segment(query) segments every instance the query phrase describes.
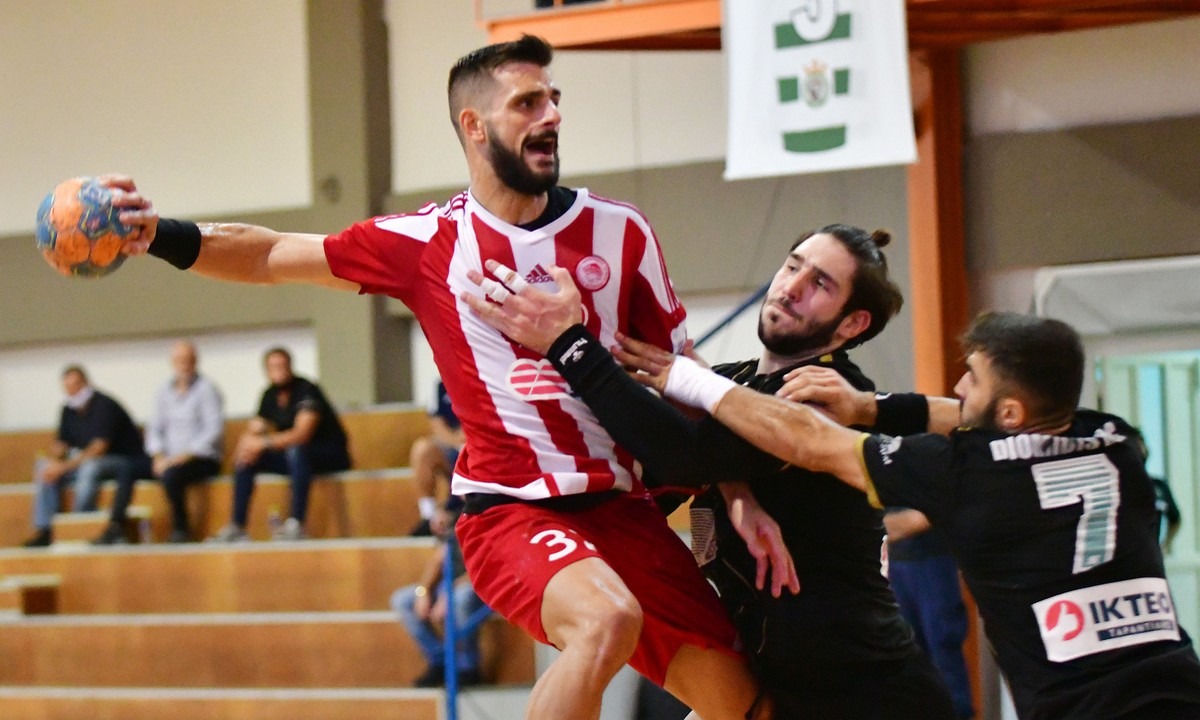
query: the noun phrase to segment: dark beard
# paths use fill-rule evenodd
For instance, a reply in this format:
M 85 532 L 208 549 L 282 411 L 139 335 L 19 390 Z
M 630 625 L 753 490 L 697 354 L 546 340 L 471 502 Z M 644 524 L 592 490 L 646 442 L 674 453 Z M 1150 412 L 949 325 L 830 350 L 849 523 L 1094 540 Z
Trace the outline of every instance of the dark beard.
M 510 150 L 499 143 L 494 133 L 489 132 L 488 142 L 491 164 L 496 174 L 504 184 L 515 191 L 524 195 L 533 196 L 541 195 L 557 185 L 559 177 L 559 165 L 557 148 L 554 155 L 554 169 L 550 175 L 543 176 L 534 173 L 519 154 Z
M 762 317 L 761 310 L 758 327 L 758 336 L 764 347 L 775 355 L 786 357 L 797 356 L 809 351 L 827 348 L 832 342 L 839 326 L 846 314 L 841 314 L 827 322 L 814 327 L 803 334 L 797 334 L 778 336 L 771 338 L 766 337 Z
M 978 430 L 999 432 L 1001 429 L 996 420 L 999 398 L 993 396 L 984 408 L 976 422 L 971 425 L 971 427 Z

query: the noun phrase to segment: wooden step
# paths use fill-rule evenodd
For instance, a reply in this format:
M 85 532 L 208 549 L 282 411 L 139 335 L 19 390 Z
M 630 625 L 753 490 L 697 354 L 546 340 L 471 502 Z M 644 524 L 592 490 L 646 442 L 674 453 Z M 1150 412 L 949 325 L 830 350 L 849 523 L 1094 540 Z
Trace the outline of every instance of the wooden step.
M 21 659 L 0 664 L 0 685 L 75 687 L 197 687 L 389 688 L 406 687 L 426 668 L 418 649 L 391 612 L 323 613 L 264 613 L 168 615 L 36 616 L 6 625 L 0 635 L 0 657 Z M 527 684 L 534 678 L 533 641 L 500 618 L 486 621 L 481 636 L 485 678 L 496 684 Z
M 426 409 L 405 404 L 343 411 L 339 415 L 347 434 L 354 466 L 359 469 L 383 469 L 408 465 L 411 445 L 417 438 L 430 433 Z M 30 483 L 33 464 L 38 454 L 50 448 L 56 436 L 56 429 L 15 430 L 0 432 L 0 483 Z M 232 472 L 233 451 L 240 435 L 248 423 L 248 418 L 232 418 L 225 421 L 224 436 L 224 473 Z
M 406 535 L 419 520 L 416 504 L 418 494 L 409 467 L 379 470 L 358 470 L 321 476 L 311 486 L 307 530 L 311 537 L 393 537 Z M 222 477 L 211 481 L 190 486 L 188 490 L 189 515 L 196 540 L 209 537 L 229 521 L 232 509 L 232 478 Z M 0 547 L 16 547 L 32 533 L 33 484 L 0 484 Z M 269 539 L 268 515 L 274 507 L 286 518 L 290 501 L 290 487 L 286 476 L 265 474 L 258 477 L 251 505 L 247 531 L 254 539 Z M 164 541 L 171 529 L 170 506 L 159 483 L 147 480 L 136 483 L 131 503 L 150 509 L 150 538 L 155 542 Z M 106 481 L 99 492 L 98 507 L 103 509 L 111 506 L 114 484 Z M 62 507 L 71 508 L 71 492 L 66 492 Z M 101 531 L 97 527 L 88 540 Z
M 62 577 L 56 574 L 33 574 L 31 575 L 11 575 L 0 577 L 0 616 L 7 617 L 25 615 L 57 613 L 59 608 L 58 595 Z
M 372 539 L 220 544 L 93 546 L 55 547 L 50 550 L 0 550 L 0 575 L 55 574 L 62 578 L 58 593 L 59 612 L 67 614 L 102 613 L 187 613 L 387 610 L 393 590 L 418 580 L 433 551 L 434 541 L 429 538 Z
M 52 522 L 54 544 L 65 543 L 88 544 L 102 533 L 109 524 L 110 514 L 108 509 L 88 512 L 55 513 Z M 153 511 L 151 507 L 146 505 L 131 505 L 127 508 L 125 528 L 126 540 L 131 543 L 143 541 L 149 542 Z
M 443 720 L 447 715 L 444 692 L 438 689 L 411 689 L 177 688 L 53 688 L 20 686 L 0 688 L 0 716 L 8 720 L 222 720 Z M 524 716 L 530 689 L 525 686 L 478 686 L 460 691 L 457 716 L 462 720 L 494 720 Z
M 397 720 L 443 720 L 444 693 L 437 690 L 405 689 L 389 690 L 303 689 L 176 689 L 142 688 L 124 689 L 11 687 L 0 689 L 0 716 L 8 720 L 190 720 Z
M 33 533 L 32 523 L 33 487 L 32 483 L 0 483 L 0 547 L 10 547 L 19 545 Z

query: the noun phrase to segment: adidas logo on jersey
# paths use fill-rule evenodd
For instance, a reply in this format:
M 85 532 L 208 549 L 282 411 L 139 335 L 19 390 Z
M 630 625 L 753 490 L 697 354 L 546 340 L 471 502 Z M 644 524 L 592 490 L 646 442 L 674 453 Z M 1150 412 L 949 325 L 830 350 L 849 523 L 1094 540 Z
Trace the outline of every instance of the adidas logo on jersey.
M 538 263 L 524 278 L 529 284 L 553 282 L 553 277 Z

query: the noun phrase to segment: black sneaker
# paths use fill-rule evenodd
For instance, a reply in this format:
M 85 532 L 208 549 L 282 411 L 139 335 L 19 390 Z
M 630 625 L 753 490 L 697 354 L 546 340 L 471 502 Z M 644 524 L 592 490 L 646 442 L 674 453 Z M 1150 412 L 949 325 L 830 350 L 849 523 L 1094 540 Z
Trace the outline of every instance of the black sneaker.
M 187 530 L 177 528 L 171 531 L 167 538 L 167 542 L 173 544 L 189 543 L 193 540 Z
M 420 688 L 431 688 L 443 686 L 445 681 L 444 668 L 440 665 L 430 665 L 422 675 L 418 676 L 414 682 L 414 686 Z
M 92 541 L 91 545 L 124 545 L 129 543 L 125 533 L 124 527 L 120 524 L 110 522 L 102 533 Z
M 432 536 L 432 532 L 429 519 L 421 519 L 409 532 L 409 537 L 425 537 Z
M 27 548 L 46 547 L 50 545 L 52 541 L 52 533 L 50 529 L 46 528 L 44 529 L 38 529 L 33 536 L 23 542 L 22 546 Z

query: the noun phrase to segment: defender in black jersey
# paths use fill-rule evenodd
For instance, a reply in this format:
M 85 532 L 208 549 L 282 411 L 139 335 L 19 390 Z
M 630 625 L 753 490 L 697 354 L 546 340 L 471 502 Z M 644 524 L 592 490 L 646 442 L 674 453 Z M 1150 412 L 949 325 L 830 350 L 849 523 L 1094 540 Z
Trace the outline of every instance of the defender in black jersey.
M 987 314 L 976 320 L 963 338 L 969 370 L 957 386 L 963 427 L 945 436 L 928 434 L 903 437 L 863 434 L 838 426 L 809 408 L 743 390 L 689 362 L 647 352 L 654 385 L 676 400 L 701 407 L 758 446 L 797 465 L 830 472 L 867 493 L 873 504 L 915 507 L 944 532 L 974 596 L 1022 720 L 1176 720 L 1200 718 L 1200 664 L 1186 632 L 1179 626 L 1153 527 L 1154 493 L 1128 425 L 1113 415 L 1075 409 L 1082 384 L 1083 352 L 1077 333 L 1061 322 L 1011 314 Z M 928 416 L 908 425 L 922 428 Z M 883 416 L 885 399 L 875 406 Z
M 918 648 L 881 570 L 884 530 L 881 510 L 869 506 L 862 494 L 833 477 L 786 464 L 748 444 L 713 419 L 689 420 L 624 377 L 604 349 L 579 328 L 558 341 L 565 348 L 581 338 L 590 343 L 585 354 L 599 354 L 602 364 L 585 360 L 564 364 L 548 355 L 616 441 L 644 464 L 646 483 L 652 487 L 709 487 L 692 501 L 693 549 L 707 576 L 714 582 L 765 687 L 774 697 L 779 717 L 837 718 L 841 720 L 950 720 L 955 717 L 949 694 L 931 662 Z M 716 371 L 758 392 L 773 395 L 796 367 L 817 366 L 834 370 L 860 390 L 875 388 L 844 351 L 877 335 L 900 307 L 900 293 L 887 277 L 886 259 L 880 251 L 890 237 L 834 224 L 798 239 L 772 282 L 760 313 L 759 334 L 764 346 L 762 358 L 718 367 Z M 730 518 L 725 496 L 735 484 L 776 520 L 803 586 L 802 592 L 776 594 L 756 587 L 758 564 Z M 591 374 L 596 367 L 608 367 L 610 376 Z M 520 342 L 539 349 L 529 337 L 514 336 Z

